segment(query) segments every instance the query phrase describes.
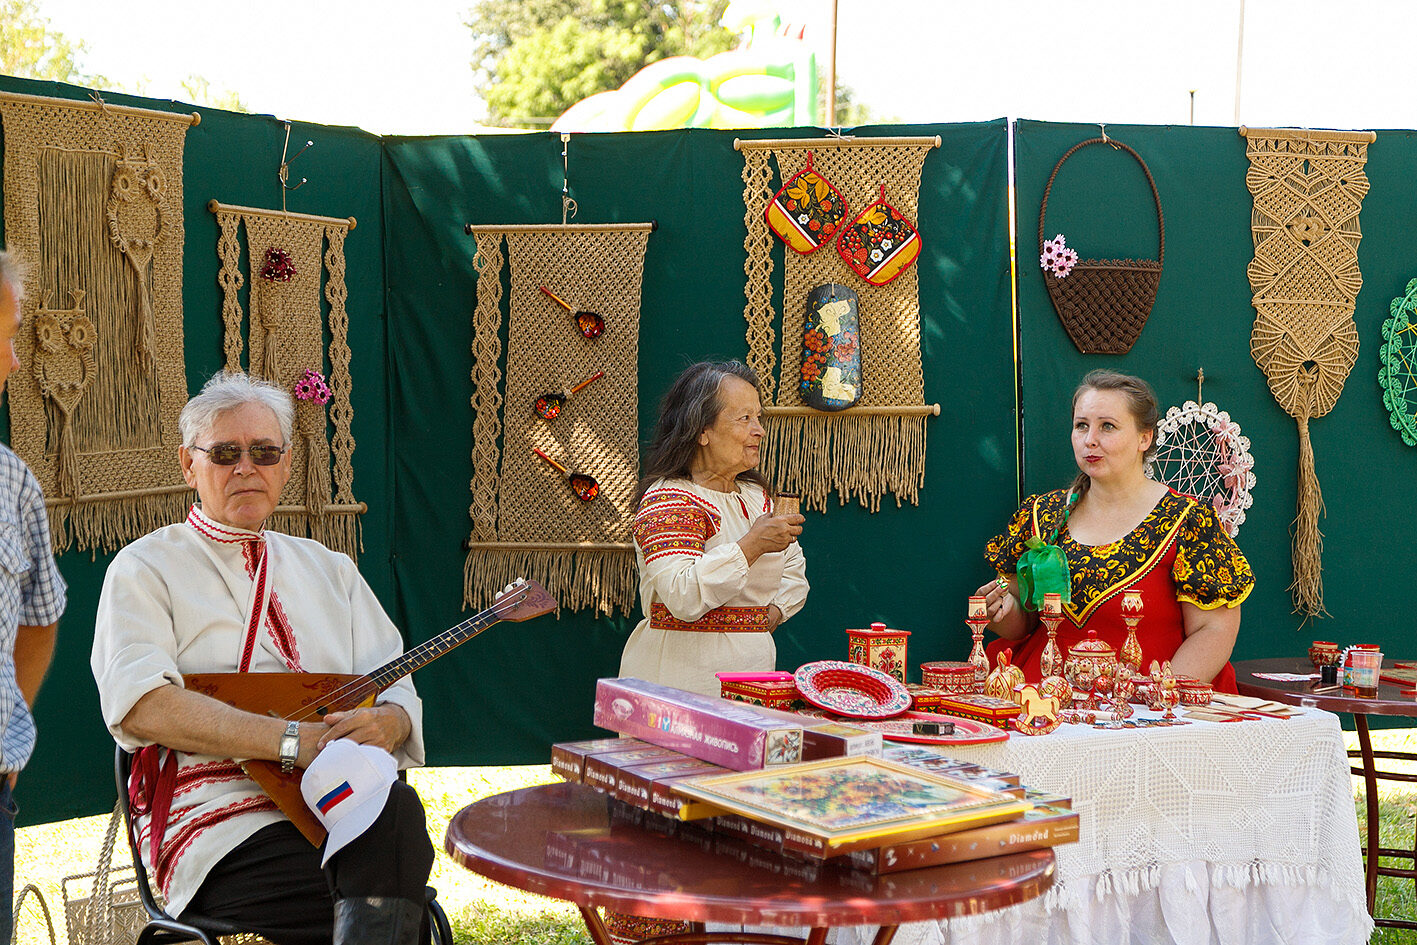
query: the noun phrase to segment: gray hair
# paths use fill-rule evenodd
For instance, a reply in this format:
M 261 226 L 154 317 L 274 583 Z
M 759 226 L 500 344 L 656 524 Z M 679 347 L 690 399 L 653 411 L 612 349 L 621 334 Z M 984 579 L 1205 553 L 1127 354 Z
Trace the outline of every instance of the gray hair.
M 8 286 L 17 304 L 24 299 L 25 266 L 18 256 L 9 249 L 0 250 L 0 282 Z
M 179 418 L 179 427 L 184 447 L 194 447 L 198 439 L 209 435 L 220 415 L 248 404 L 257 404 L 270 408 L 279 425 L 284 445 L 289 445 L 293 438 L 294 403 L 289 393 L 269 381 L 238 372 L 222 371 L 212 376 L 204 385 L 200 393 L 191 398 L 183 408 Z

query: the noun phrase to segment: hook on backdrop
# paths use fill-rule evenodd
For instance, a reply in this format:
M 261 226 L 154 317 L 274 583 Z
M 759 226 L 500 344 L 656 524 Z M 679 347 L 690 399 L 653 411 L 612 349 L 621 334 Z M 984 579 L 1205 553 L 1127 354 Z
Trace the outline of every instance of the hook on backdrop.
M 285 121 L 285 140 L 283 145 L 281 161 L 278 170 L 278 177 L 281 187 L 282 211 L 286 211 L 286 192 L 295 190 L 307 183 L 307 178 L 302 177 L 293 187 L 289 183 L 289 165 L 315 143 L 311 140 L 307 140 L 305 144 L 296 154 L 287 157 L 291 130 L 291 122 Z

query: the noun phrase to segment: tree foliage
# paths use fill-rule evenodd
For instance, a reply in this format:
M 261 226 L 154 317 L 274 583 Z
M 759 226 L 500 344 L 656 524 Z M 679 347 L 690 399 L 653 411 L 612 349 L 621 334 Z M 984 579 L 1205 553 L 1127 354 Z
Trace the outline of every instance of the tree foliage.
M 735 36 L 718 24 L 728 0 L 477 0 L 466 23 L 474 37 L 473 67 L 492 121 L 511 126 L 544 126 L 576 102 L 592 94 L 617 88 L 638 70 L 655 61 L 677 55 L 706 57 L 733 47 Z
M 79 61 L 86 49 L 83 41 L 72 41 L 51 27 L 48 19 L 40 14 L 37 0 L 0 0 L 0 72 L 18 77 L 68 82 L 85 85 L 102 84 L 102 77 L 85 74 L 79 69 Z

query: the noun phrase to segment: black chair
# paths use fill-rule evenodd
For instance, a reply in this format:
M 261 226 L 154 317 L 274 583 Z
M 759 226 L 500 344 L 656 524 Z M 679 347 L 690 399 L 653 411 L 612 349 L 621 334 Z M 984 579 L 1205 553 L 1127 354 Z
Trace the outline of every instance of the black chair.
M 132 755 L 120 746 L 115 746 L 115 776 L 125 832 L 133 863 L 139 897 L 150 920 L 137 937 L 136 945 L 169 945 L 180 942 L 198 941 L 205 945 L 220 945 L 219 937 L 246 935 L 251 931 L 224 920 L 197 916 L 194 922 L 183 922 L 169 915 L 154 895 L 139 850 L 137 833 L 130 808 L 128 786 L 132 760 Z M 433 945 L 454 945 L 451 927 L 444 911 L 436 899 L 436 889 L 427 886 L 425 903 Z M 398 777 L 405 778 L 401 770 Z

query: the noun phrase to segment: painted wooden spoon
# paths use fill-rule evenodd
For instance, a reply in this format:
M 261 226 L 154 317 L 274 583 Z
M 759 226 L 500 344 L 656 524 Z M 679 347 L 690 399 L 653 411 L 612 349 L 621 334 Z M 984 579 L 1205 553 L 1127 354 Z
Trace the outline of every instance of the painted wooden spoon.
M 567 303 L 545 287 L 540 285 L 540 290 L 574 317 L 578 328 L 582 335 L 588 339 L 594 339 L 600 336 L 605 328 L 605 321 L 601 315 L 594 312 L 581 310 Z
M 575 386 L 560 392 L 549 392 L 539 397 L 535 402 L 533 409 L 536 414 L 546 420 L 553 420 L 558 417 L 568 397 L 577 393 L 588 385 L 604 376 L 605 371 L 598 371 Z
M 564 466 L 536 447 L 532 447 L 533 452 L 557 470 L 568 479 L 571 489 L 580 500 L 588 502 L 597 497 L 600 491 L 600 485 L 593 477 L 580 473 L 572 473 Z

